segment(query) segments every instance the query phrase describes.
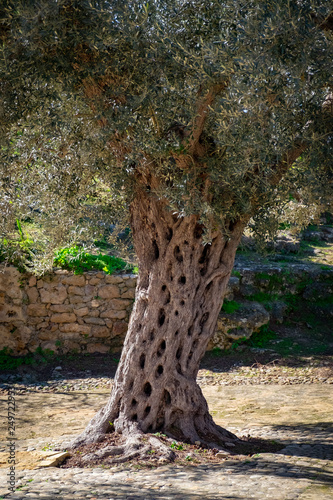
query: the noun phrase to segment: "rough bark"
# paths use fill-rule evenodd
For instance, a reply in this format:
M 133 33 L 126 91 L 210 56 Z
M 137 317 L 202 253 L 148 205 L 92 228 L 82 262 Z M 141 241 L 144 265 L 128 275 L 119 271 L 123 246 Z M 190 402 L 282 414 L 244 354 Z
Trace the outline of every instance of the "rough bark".
M 215 234 L 210 245 L 202 245 L 202 229 L 196 216 L 179 217 L 166 210 L 163 202 L 141 192 L 136 198 L 131 207 L 134 242 L 140 265 L 140 271 L 136 293 L 136 298 L 127 334 L 109 402 L 98 412 L 75 442 L 76 446 L 102 440 L 105 434 L 114 430 L 129 437 L 132 448 L 127 450 L 128 456 L 137 450 L 141 434 L 160 432 L 191 443 L 198 441 L 208 446 L 223 447 L 223 443 L 237 439 L 234 435 L 214 424 L 205 399 L 196 381 L 200 361 L 205 352 L 209 340 L 213 333 L 233 265 L 235 253 L 243 230 L 241 223 L 233 226 L 230 239 L 223 238 L 221 233 Z

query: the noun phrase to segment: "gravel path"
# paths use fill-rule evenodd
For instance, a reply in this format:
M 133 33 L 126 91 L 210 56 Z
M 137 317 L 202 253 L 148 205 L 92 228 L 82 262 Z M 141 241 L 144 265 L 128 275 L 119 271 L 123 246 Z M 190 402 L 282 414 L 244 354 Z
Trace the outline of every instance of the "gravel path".
M 295 458 L 289 458 L 282 455 L 278 457 L 268 455 L 240 464 L 232 460 L 224 462 L 223 466 L 191 467 L 163 466 L 157 470 L 145 471 L 120 470 L 115 471 L 98 468 L 89 470 L 72 469 L 68 470 L 53 469 L 22 472 L 19 476 L 20 489 L 9 497 L 14 499 L 65 500 L 73 499 L 108 500 L 124 499 L 131 500 L 159 499 L 196 500 L 203 499 L 241 499 L 300 500 L 332 500 L 332 465 L 326 460 Z
M 331 361 L 321 362 L 318 367 L 314 361 L 308 366 L 294 367 L 275 365 L 273 360 L 271 364 L 248 366 L 236 365 L 229 371 L 224 371 L 201 369 L 198 373 L 198 382 L 201 387 L 215 385 L 227 386 L 234 385 L 270 385 L 274 384 L 285 385 L 333 384 L 333 370 Z M 62 375 L 62 369 L 55 369 L 50 377 L 46 380 L 39 380 L 33 374 L 23 375 L 0 375 L 0 394 L 6 392 L 9 386 L 14 385 L 18 394 L 23 394 L 27 392 L 52 392 L 75 391 L 91 389 L 111 388 L 112 384 L 112 380 L 107 376 L 92 377 L 89 370 L 79 373 L 74 377 L 70 374 Z
M 213 414 L 223 420 L 227 428 L 240 436 L 248 434 L 263 439 L 277 440 L 286 446 L 278 453 L 263 453 L 250 457 L 228 457 L 219 464 L 179 466 L 172 464 L 152 469 L 138 470 L 126 466 L 108 469 L 99 468 L 87 469 L 65 469 L 53 468 L 16 471 L 16 489 L 14 493 L 8 491 L 6 469 L 0 469 L 0 498 L 44 500 L 118 500 L 173 499 L 177 500 L 226 499 L 240 500 L 255 499 L 284 500 L 333 500 L 333 430 L 328 418 L 333 412 L 332 404 L 333 396 L 332 379 L 313 368 L 308 371 L 308 381 L 301 387 L 295 374 L 280 379 L 281 384 L 272 384 L 274 369 L 273 365 L 268 371 L 257 367 L 254 378 L 260 377 L 261 385 L 247 384 L 248 376 L 246 367 L 235 367 L 229 376 L 228 384 L 223 384 L 225 374 L 214 374 L 219 383 L 217 387 L 210 383 L 210 375 L 201 372 L 199 378 Z M 55 408 L 60 396 L 72 406 L 72 397 L 79 397 L 85 400 L 92 389 L 98 388 L 99 398 L 107 398 L 110 381 L 104 377 L 92 378 L 87 373 L 85 378 L 79 379 L 52 380 L 46 385 L 31 385 L 25 388 L 22 383 L 15 383 L 18 397 L 33 408 L 38 398 L 46 398 L 43 412 Z M 20 449 L 33 449 L 50 441 L 44 435 L 43 439 L 20 439 L 17 443 Z M 284 417 L 277 422 L 277 417 L 284 408 Z M 92 405 L 96 405 L 96 396 L 91 394 Z M 56 446 L 60 437 L 51 440 Z M 229 403 L 224 413 L 225 402 Z M 29 399 L 24 395 L 30 392 Z M 241 408 L 246 402 L 247 408 Z M 65 428 L 68 422 L 64 419 Z

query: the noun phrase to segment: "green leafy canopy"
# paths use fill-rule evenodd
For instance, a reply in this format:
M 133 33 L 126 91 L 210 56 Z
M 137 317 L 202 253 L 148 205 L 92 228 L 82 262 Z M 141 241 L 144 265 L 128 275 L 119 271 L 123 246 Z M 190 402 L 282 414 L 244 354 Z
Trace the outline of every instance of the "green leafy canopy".
M 138 185 L 167 201 L 169 208 L 180 216 L 197 213 L 206 229 L 206 242 L 215 228 L 228 233 L 233 222 L 251 219 L 261 233 L 278 226 L 277 216 L 295 196 L 308 206 L 315 199 L 325 204 L 332 194 L 332 15 L 330 2 L 309 0 L 289 1 L 152 0 L 147 2 L 50 0 L 46 1 L 2 1 L 0 23 L 1 48 L 0 69 L 1 107 L 0 238 L 12 239 L 16 220 L 32 220 L 38 226 L 44 254 L 50 255 L 61 244 L 74 245 L 78 240 L 88 242 L 101 231 L 101 220 L 128 224 L 128 208 Z

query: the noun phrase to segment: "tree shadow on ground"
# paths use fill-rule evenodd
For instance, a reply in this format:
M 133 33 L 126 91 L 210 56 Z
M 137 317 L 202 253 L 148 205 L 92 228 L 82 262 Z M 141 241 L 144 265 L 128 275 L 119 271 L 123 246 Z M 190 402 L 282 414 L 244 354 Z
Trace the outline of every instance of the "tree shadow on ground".
M 333 484 L 333 471 L 324 470 L 320 463 L 316 462 L 303 463 L 284 460 L 276 461 L 272 455 L 264 455 L 251 460 L 238 460 L 229 459 L 219 464 L 179 467 L 175 470 L 173 466 L 163 470 L 155 469 L 156 477 L 150 486 L 143 483 L 145 471 L 139 471 L 139 475 L 130 474 L 128 478 L 121 480 L 114 478 L 114 471 L 107 469 L 97 483 L 93 473 L 81 477 L 79 487 L 70 480 L 70 485 L 66 485 L 66 473 L 58 479 L 53 478 L 49 492 L 43 493 L 47 471 L 42 481 L 42 488 L 39 488 L 39 478 L 30 484 L 26 492 L 22 489 L 22 498 L 17 493 L 14 497 L 18 500 L 25 498 L 28 490 L 30 499 L 49 500 L 53 494 L 58 500 L 71 498 L 75 490 L 75 499 L 79 500 L 88 498 L 102 500 L 111 500 L 114 494 L 118 498 L 126 500 L 158 500 L 182 499 L 200 500 L 204 498 L 208 500 L 246 500 L 250 498 L 268 498 L 267 494 L 274 494 L 271 490 L 280 488 L 287 489 L 290 494 L 293 489 L 306 488 L 309 484 L 321 487 L 328 487 Z M 193 484 L 191 491 L 181 484 L 181 473 L 186 481 Z M 204 485 L 214 486 L 216 492 L 210 493 L 206 490 L 203 497 Z M 289 496 L 283 497 L 279 495 L 278 498 L 289 498 Z M 296 484 L 295 481 L 305 481 Z
M 305 457 L 326 460 L 333 460 L 333 422 L 317 422 L 315 423 L 294 423 L 291 425 L 271 425 L 272 434 L 276 433 L 279 437 L 280 432 L 284 437 L 281 440 L 278 436 L 276 439 L 287 446 L 277 453 L 292 456 Z M 288 434 L 293 436 L 289 439 Z
M 109 480 L 103 477 L 101 485 L 89 480 L 88 476 L 84 478 L 84 488 L 76 488 L 76 484 L 58 484 L 58 480 L 52 479 L 52 487 L 49 492 L 44 492 L 39 489 L 39 479 L 32 484 L 30 483 L 28 489 L 23 488 L 15 493 L 15 500 L 22 500 L 28 497 L 31 500 L 50 500 L 54 498 L 58 500 L 68 500 L 72 498 L 76 500 L 85 500 L 88 498 L 92 500 L 114 500 L 115 498 L 123 500 L 203 500 L 215 500 L 219 499 L 224 500 L 247 500 L 247 496 L 235 494 L 225 494 L 216 490 L 216 494 L 205 493 L 203 497 L 203 491 L 197 493 L 195 487 L 191 491 L 183 489 L 180 485 L 175 486 L 170 482 L 174 480 L 174 474 L 164 474 L 163 478 L 169 485 L 163 489 L 156 487 L 152 488 L 141 485 L 136 481 L 131 485 L 131 481 Z M 205 479 L 205 472 L 201 470 L 201 474 L 192 481 L 199 481 Z M 11 498 L 11 492 L 0 497 L 1 498 Z M 41 488 L 44 489 L 44 483 Z
M 200 480 L 205 474 L 209 473 L 213 475 L 217 473 L 223 467 L 228 474 L 235 474 L 242 476 L 268 476 L 279 478 L 290 478 L 295 480 L 300 479 L 308 479 L 315 483 L 325 485 L 333 485 L 333 471 L 324 470 L 321 464 L 316 463 L 316 467 L 313 463 L 305 464 L 283 461 L 277 462 L 272 455 L 268 457 L 264 455 L 246 463 L 226 460 L 222 465 L 211 465 L 208 471 L 201 468 L 200 466 L 190 473 L 194 476 L 198 476 L 193 480 Z

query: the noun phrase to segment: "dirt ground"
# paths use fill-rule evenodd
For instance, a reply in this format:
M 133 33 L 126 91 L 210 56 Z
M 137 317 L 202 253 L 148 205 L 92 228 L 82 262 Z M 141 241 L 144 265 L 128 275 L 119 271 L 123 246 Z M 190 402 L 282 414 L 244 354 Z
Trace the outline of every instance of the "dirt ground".
M 295 428 L 301 426 L 329 425 L 333 411 L 333 384 L 315 384 L 299 386 L 295 385 L 282 387 L 275 385 L 247 386 L 243 385 L 222 387 L 210 386 L 202 388 L 215 421 L 220 425 L 229 429 L 248 439 L 248 429 L 260 429 L 269 426 Z M 103 390 L 64 393 L 30 393 L 16 396 L 17 404 L 17 417 L 16 436 L 18 469 L 29 469 L 36 468 L 41 460 L 55 452 L 61 443 L 69 441 L 83 430 L 88 421 L 107 400 L 110 391 Z M 277 451 L 282 448 L 267 435 L 253 443 L 258 447 L 251 451 L 244 449 L 240 456 L 236 454 L 239 459 L 245 459 L 248 453 Z M 196 454 L 200 447 L 183 444 L 184 448 L 178 457 L 181 462 L 189 455 L 200 461 L 213 461 L 216 451 L 203 457 Z M 4 444 L 7 440 L 7 427 L 3 418 L 0 428 L 0 439 Z M 8 452 L 5 450 L 0 453 L 0 467 L 7 467 Z M 2 406 L 6 399 L 2 396 Z M 223 460 L 225 456 L 218 459 Z

